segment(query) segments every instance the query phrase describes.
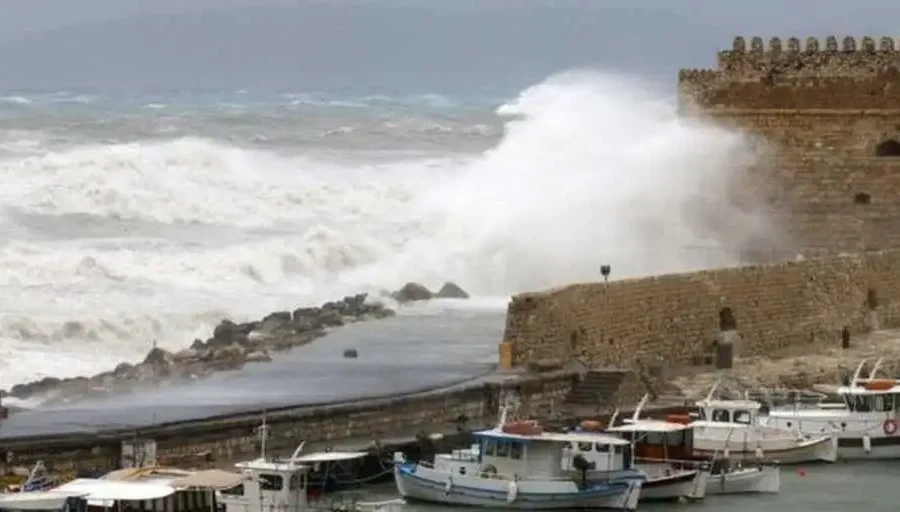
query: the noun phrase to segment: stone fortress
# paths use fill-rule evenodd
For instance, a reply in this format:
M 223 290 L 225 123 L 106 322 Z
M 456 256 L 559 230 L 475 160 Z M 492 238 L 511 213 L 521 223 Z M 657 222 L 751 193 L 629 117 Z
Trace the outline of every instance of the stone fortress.
M 767 157 L 749 173 L 766 206 L 784 227 L 792 244 L 790 252 L 759 265 L 626 280 L 577 284 L 511 298 L 504 339 L 500 349 L 502 367 L 553 366 L 577 359 L 593 368 L 623 368 L 665 372 L 665 368 L 709 365 L 715 339 L 736 334 L 742 356 L 765 356 L 786 350 L 812 353 L 839 345 L 844 326 L 856 337 L 873 330 L 900 327 L 900 55 L 894 38 L 808 38 L 770 39 L 736 37 L 731 49 L 719 52 L 717 69 L 681 70 L 678 83 L 682 109 L 714 118 L 719 123 L 743 129 L 766 144 Z

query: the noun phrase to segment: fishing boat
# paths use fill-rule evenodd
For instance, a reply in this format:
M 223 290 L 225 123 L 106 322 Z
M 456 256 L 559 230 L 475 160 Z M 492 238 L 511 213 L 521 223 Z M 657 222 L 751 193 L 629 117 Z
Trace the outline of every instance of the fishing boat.
M 474 432 L 478 446 L 435 457 L 434 462 L 409 462 L 402 453 L 395 453 L 394 474 L 398 491 L 404 499 L 442 504 L 524 510 L 551 510 L 581 508 L 621 510 L 636 510 L 645 475 L 631 466 L 630 442 L 604 433 L 563 433 L 547 432 L 535 421 L 507 421 L 507 408 L 503 407 L 499 424 L 495 428 Z M 605 456 L 591 462 L 567 449 L 580 442 L 605 447 Z
M 634 460 L 634 467 L 642 471 L 648 476 L 642 487 L 640 501 L 673 500 L 683 499 L 696 500 L 702 499 L 706 494 L 706 487 L 710 474 L 710 465 L 691 460 L 693 439 L 692 426 L 683 424 L 649 419 L 639 419 L 640 406 L 633 418 L 622 425 L 608 427 L 606 431 L 620 436 L 631 443 Z M 582 445 L 573 445 L 574 450 L 591 460 L 603 454 L 599 450 L 602 446 Z
M 884 359 L 878 359 L 867 377 L 860 376 L 867 360 L 861 361 L 847 384 L 836 388 L 835 393 L 841 400 L 836 403 L 820 403 L 810 407 L 793 406 L 774 408 L 759 419 L 759 424 L 766 427 L 784 429 L 803 435 L 815 435 L 826 432 L 837 438 L 837 456 L 844 460 L 867 459 L 900 459 L 900 415 L 900 380 L 875 377 Z
M 773 464 L 751 464 L 733 463 L 727 460 L 719 459 L 713 461 L 711 475 L 706 484 L 706 495 L 753 494 L 757 493 L 772 494 L 780 492 L 780 466 Z
M 777 427 L 773 424 L 760 423 L 762 403 L 750 400 L 716 400 L 712 398 L 717 386 L 716 384 L 704 400 L 697 402 L 698 418 L 685 416 L 679 420 L 691 424 L 694 430 L 694 455 L 710 460 L 718 453 L 724 454 L 724 458 L 739 462 L 755 462 L 766 461 L 787 464 L 814 462 L 833 462 L 837 461 L 838 437 L 826 432 L 804 433 Z
M 718 453 L 712 459 L 696 454 L 693 448 L 694 440 L 694 427 L 683 415 L 671 415 L 664 420 L 639 418 L 649 399 L 646 394 L 639 403 L 630 419 L 625 419 L 623 425 L 615 426 L 619 411 L 613 414 L 608 432 L 618 433 L 633 442 L 636 465 L 648 473 L 650 479 L 642 487 L 641 501 L 645 501 L 648 495 L 657 499 L 669 499 L 680 497 L 695 500 L 713 494 L 775 493 L 780 491 L 780 470 L 777 465 L 769 464 L 744 465 L 724 458 L 725 453 Z M 673 483 L 668 484 L 667 479 L 689 471 L 697 472 L 694 479 L 680 489 Z M 656 493 L 652 484 L 655 479 L 658 483 Z

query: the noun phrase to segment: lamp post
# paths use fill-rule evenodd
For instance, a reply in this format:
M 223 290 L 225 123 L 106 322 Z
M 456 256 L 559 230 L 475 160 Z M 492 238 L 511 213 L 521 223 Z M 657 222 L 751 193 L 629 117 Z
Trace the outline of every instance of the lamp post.
M 607 282 L 611 272 L 611 266 L 607 264 L 605 264 L 600 266 L 600 272 L 604 279 L 604 282 Z

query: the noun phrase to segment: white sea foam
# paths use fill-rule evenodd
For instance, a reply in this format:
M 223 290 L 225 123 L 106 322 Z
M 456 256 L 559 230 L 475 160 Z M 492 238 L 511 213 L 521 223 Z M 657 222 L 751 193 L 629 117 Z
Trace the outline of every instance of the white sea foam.
M 162 346 L 183 347 L 194 337 L 206 335 L 221 316 L 247 317 L 359 291 L 397 287 L 408 280 L 435 287 L 450 279 L 477 296 L 468 306 L 500 310 L 509 294 L 577 280 L 595 280 L 601 263 L 613 264 L 613 278 L 736 263 L 742 242 L 769 233 L 771 222 L 750 202 L 735 207 L 734 182 L 754 158 L 743 135 L 707 124 L 677 118 L 672 104 L 628 80 L 587 72 L 561 75 L 529 89 L 498 112 L 509 118 L 502 140 L 487 153 L 386 163 L 327 162 L 270 151 L 252 151 L 197 137 L 158 142 L 85 146 L 30 157 L 0 156 L 0 200 L 7 209 L 6 231 L 20 234 L 22 218 L 67 234 L 62 237 L 23 236 L 0 245 L 0 284 L 4 289 L 0 360 L 5 386 L 43 375 L 70 376 L 106 370 L 120 360 L 141 358 L 155 338 Z M 404 314 L 428 314 L 462 305 L 453 301 L 404 310 Z M 85 235 L 85 216 L 111 233 Z

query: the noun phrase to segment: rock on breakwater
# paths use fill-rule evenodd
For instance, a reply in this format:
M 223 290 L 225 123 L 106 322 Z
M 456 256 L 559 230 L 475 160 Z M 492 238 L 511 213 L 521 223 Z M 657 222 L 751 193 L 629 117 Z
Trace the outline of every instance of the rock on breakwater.
M 395 311 L 381 303 L 369 301 L 366 293 L 323 304 L 317 307 L 303 307 L 290 311 L 274 312 L 257 321 L 237 323 L 227 319 L 221 321 L 208 340 L 194 340 L 190 347 L 174 353 L 154 346 L 139 364 L 121 363 L 112 370 L 92 376 L 62 379 L 53 377 L 15 386 L 3 394 L 24 400 L 38 400 L 45 404 L 66 402 L 85 397 L 134 391 L 167 381 L 200 379 L 215 372 L 238 369 L 249 363 L 271 362 L 271 353 L 306 344 L 325 335 L 329 329 L 350 323 L 384 318 L 395 315 Z

